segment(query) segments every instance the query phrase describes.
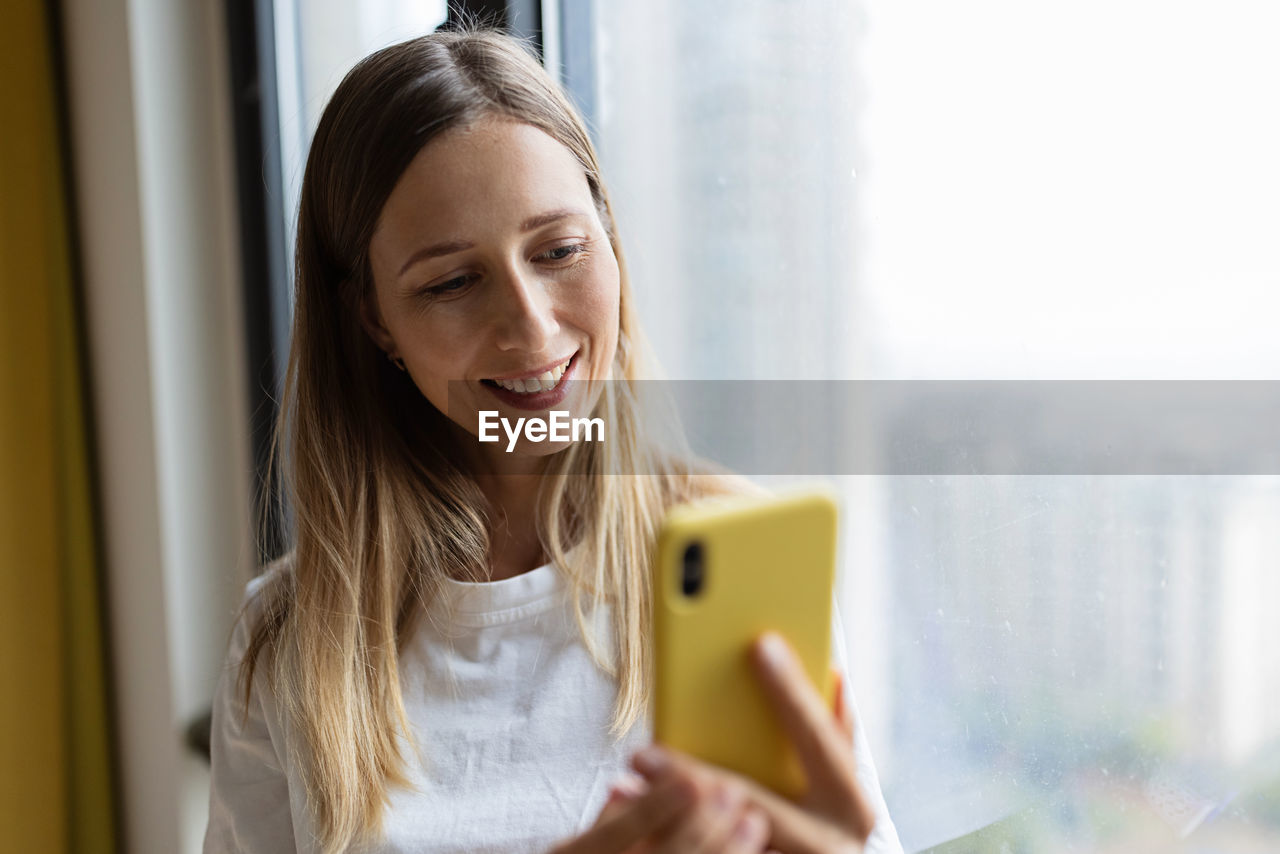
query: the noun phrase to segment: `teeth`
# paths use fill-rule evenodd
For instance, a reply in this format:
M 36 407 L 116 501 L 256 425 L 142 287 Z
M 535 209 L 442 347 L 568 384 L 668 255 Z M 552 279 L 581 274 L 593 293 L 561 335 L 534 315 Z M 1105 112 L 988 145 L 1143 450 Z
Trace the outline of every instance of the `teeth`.
M 554 389 L 569 366 L 569 360 L 535 378 L 508 380 L 493 380 L 496 384 L 508 390 L 520 393 L 531 393 Z

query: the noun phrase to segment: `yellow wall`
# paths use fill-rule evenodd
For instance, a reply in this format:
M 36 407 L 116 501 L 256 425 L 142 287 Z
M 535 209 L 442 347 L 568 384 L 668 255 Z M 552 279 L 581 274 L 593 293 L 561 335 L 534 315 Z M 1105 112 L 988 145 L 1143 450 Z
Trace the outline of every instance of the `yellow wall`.
M 36 0 L 6 0 L 0 6 L 0 260 L 0 839 L 5 850 L 32 852 L 109 852 L 115 845 L 100 582 L 93 532 L 83 381 L 78 361 L 81 345 L 73 290 L 57 105 L 45 6 Z

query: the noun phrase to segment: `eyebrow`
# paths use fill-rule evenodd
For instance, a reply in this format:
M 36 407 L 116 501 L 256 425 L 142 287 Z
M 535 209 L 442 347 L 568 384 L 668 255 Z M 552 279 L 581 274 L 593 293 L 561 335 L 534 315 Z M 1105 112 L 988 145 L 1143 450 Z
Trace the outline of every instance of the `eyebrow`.
M 451 240 L 425 247 L 413 253 L 402 266 L 397 276 L 401 276 L 415 264 L 421 261 L 452 254 L 474 247 L 473 243 L 461 240 Z M 532 216 L 521 223 L 520 232 L 525 233 L 566 218 L 587 216 L 584 212 L 575 208 L 563 208 Z

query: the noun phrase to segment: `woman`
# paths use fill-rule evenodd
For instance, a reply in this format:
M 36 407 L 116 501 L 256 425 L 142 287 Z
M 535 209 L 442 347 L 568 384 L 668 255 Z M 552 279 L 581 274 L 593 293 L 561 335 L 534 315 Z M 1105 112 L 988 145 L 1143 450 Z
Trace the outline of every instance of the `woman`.
M 584 125 L 554 83 L 518 43 L 492 32 L 436 33 L 374 53 L 349 72 L 323 114 L 308 158 L 299 213 L 294 331 L 282 418 L 280 453 L 296 518 L 295 551 L 250 585 L 214 708 L 213 775 L 206 851 L 600 851 L 780 851 L 859 850 L 875 823 L 875 850 L 899 850 L 864 749 L 854 766 L 851 723 L 823 708 L 782 645 L 758 650 L 761 677 L 792 731 L 814 786 L 804 804 L 788 803 L 738 777 L 647 745 L 647 566 L 656 525 L 671 503 L 742 488 L 735 481 L 697 474 L 645 443 L 634 392 L 644 353 L 609 203 Z M 607 423 L 607 442 L 480 442 L 482 411 L 515 419 L 554 406 Z

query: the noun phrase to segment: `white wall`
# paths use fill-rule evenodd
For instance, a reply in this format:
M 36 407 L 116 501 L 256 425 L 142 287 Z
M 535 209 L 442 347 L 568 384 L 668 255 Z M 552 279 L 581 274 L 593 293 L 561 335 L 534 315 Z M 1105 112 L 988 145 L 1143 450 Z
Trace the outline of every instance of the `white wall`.
M 63 0 L 75 176 L 86 300 L 115 693 L 120 786 L 126 850 L 139 854 L 198 850 L 208 778 L 203 766 L 184 755 L 182 730 L 208 703 L 251 554 L 250 469 L 234 207 L 232 145 L 222 4 L 149 0 Z

